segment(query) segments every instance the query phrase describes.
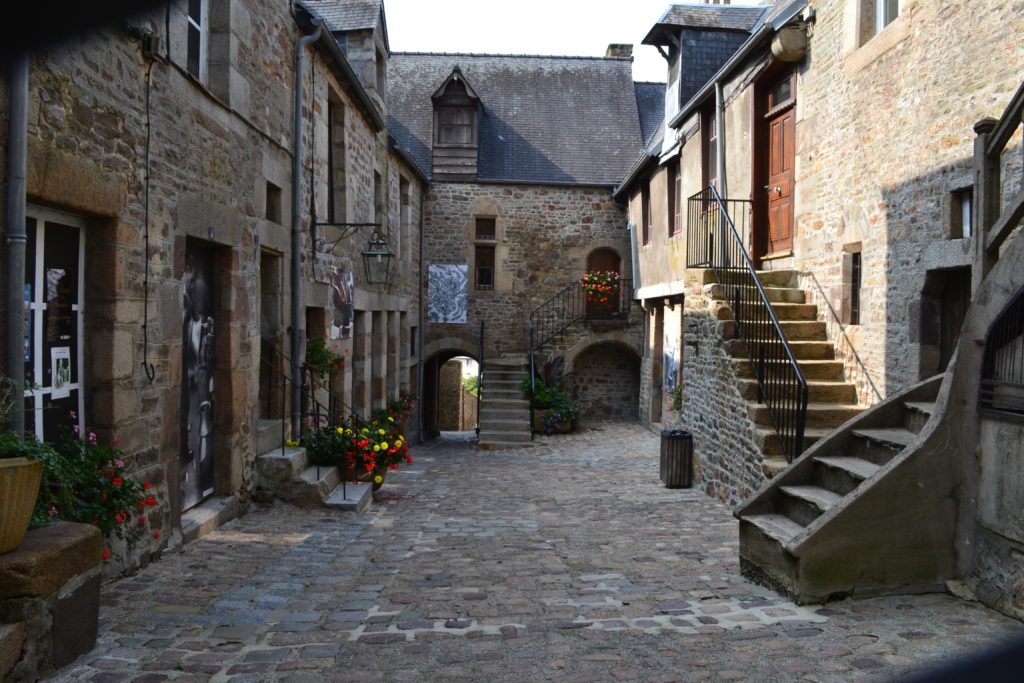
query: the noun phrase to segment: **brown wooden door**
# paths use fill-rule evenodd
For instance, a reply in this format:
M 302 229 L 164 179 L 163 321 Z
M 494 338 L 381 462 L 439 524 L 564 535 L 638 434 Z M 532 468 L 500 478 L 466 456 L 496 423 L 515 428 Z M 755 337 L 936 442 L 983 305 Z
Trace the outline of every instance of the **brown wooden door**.
M 587 264 L 587 272 L 606 272 L 621 273 L 621 259 L 615 251 L 605 248 L 595 250 L 588 255 Z M 611 305 L 587 301 L 587 319 L 593 319 L 610 318 L 619 311 L 620 292 L 616 292 L 615 298 Z
M 768 136 L 769 140 L 767 200 L 768 214 L 768 234 L 767 255 L 779 254 L 791 251 L 793 242 L 793 209 L 794 161 L 794 128 L 795 110 L 790 107 L 768 119 Z

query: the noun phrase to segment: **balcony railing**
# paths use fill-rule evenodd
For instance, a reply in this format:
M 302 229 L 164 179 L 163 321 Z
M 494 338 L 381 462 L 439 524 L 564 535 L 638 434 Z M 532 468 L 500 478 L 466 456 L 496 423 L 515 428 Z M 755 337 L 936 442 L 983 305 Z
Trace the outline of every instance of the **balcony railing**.
M 766 405 L 786 459 L 790 462 L 802 452 L 808 400 L 807 384 L 743 244 L 742 235 L 747 233 L 751 202 L 742 200 L 723 200 L 713 186 L 689 197 L 687 221 L 687 267 L 713 269 L 719 284 L 724 288 L 739 335 L 752 365 L 758 384 L 759 400 Z

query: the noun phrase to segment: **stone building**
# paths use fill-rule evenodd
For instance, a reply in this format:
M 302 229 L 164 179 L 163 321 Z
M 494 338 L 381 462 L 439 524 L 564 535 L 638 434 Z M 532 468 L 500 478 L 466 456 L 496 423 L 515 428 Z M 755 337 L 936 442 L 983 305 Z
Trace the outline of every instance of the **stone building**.
M 975 410 L 981 349 L 998 312 L 1019 288 L 1010 272 L 1022 270 L 1017 246 L 985 247 L 989 227 L 1003 239 L 1020 219 L 1021 143 L 1018 109 L 1008 114 L 1005 152 L 978 161 L 975 122 L 1002 114 L 1020 84 L 1022 17 L 1009 2 L 935 3 L 855 0 L 781 0 L 768 8 L 672 5 L 644 40 L 664 51 L 669 69 L 664 130 L 615 192 L 630 203 L 630 221 L 636 224 L 637 296 L 652 315 L 642 371 L 640 417 L 654 427 L 679 426 L 692 431 L 700 484 L 711 494 L 739 504 L 744 571 L 807 601 L 864 590 L 899 590 L 965 576 L 985 601 L 1018 615 L 1022 567 L 1012 562 L 996 571 L 1024 542 L 1023 528 L 994 514 L 1022 495 L 1001 458 L 1020 459 L 1020 431 L 1004 418 L 986 418 Z M 769 307 L 793 357 L 778 352 Z M 683 409 L 667 412 L 665 391 L 675 386 Z M 977 178 L 986 174 L 988 189 L 980 196 Z M 872 520 L 891 519 L 883 534 Z M 1002 251 L 998 271 L 986 262 Z M 760 303 L 755 277 L 771 306 Z
M 610 194 L 660 118 L 661 85 L 634 83 L 631 74 L 631 46 L 612 45 L 604 58 L 395 53 L 389 67 L 389 99 L 394 135 L 431 178 L 424 211 L 424 263 L 429 305 L 424 338 L 425 430 L 436 434 L 436 408 L 430 402 L 438 370 L 451 356 L 468 355 L 484 365 L 484 407 L 481 416 L 481 440 L 484 444 L 529 439 L 528 417 L 488 413 L 488 380 L 513 387 L 525 376 L 534 324 L 534 347 L 542 344 L 541 319 L 564 334 L 542 346 L 538 355 L 564 354 L 569 368 L 575 370 L 584 417 L 633 416 L 638 380 L 640 315 L 631 307 L 628 282 L 632 269 L 625 212 Z M 613 311 L 586 311 L 578 280 L 587 271 L 617 271 L 624 280 L 623 295 Z M 562 308 L 556 314 L 540 307 L 553 297 Z
M 51 440 L 62 425 L 77 424 L 124 451 L 132 472 L 150 482 L 159 504 L 147 520 L 154 534 L 122 562 L 130 566 L 244 510 L 256 489 L 256 455 L 278 446 L 307 408 L 306 392 L 293 393 L 308 339 L 323 336 L 346 360 L 344 371 L 328 380 L 341 403 L 364 415 L 404 389 L 416 390 L 420 210 L 425 176 L 388 134 L 383 80 L 377 78 L 389 54 L 380 3 L 337 3 L 363 12 L 329 14 L 327 3 L 249 3 L 238 0 L 173 1 L 28 55 L 27 121 L 9 132 L 11 106 L 2 107 L 4 147 L 23 134 L 27 141 L 25 299 L 31 313 L 24 335 L 24 375 L 38 387 L 26 394 L 26 429 Z M 394 253 L 389 285 L 367 284 L 361 254 L 373 233 Z M 4 79 L 2 93 L 6 103 L 19 85 Z M 17 169 L 2 168 L 7 180 L 16 177 Z M 5 311 L 5 327 L 19 312 Z

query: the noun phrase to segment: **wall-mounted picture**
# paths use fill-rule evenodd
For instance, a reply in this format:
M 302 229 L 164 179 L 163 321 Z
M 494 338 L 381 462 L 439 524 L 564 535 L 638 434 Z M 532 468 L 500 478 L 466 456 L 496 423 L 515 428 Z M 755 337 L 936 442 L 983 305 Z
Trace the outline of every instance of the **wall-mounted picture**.
M 354 317 L 353 294 L 354 280 L 352 272 L 336 267 L 331 270 L 330 280 L 332 291 L 332 319 L 329 332 L 330 339 L 350 338 Z
M 468 266 L 464 264 L 430 264 L 428 275 L 428 322 L 463 324 L 467 323 L 467 310 Z
M 71 384 L 71 370 L 70 347 L 53 347 L 51 350 L 51 398 L 54 399 L 66 398 L 70 396 Z

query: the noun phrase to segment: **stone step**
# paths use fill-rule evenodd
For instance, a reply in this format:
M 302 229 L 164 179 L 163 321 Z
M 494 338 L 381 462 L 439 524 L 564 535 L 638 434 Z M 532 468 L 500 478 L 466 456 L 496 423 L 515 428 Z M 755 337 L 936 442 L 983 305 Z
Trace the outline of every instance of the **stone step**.
M 274 492 L 278 487 L 290 485 L 292 481 L 299 477 L 308 464 L 306 450 L 301 447 L 277 447 L 257 457 L 256 465 L 257 475 L 257 487 Z
M 834 360 L 835 354 L 835 349 L 832 343 L 828 341 L 797 341 L 789 340 L 792 351 L 797 360 Z M 730 356 L 737 358 L 748 358 L 746 347 L 740 339 L 732 339 L 727 342 L 727 348 Z
M 496 358 L 487 358 L 484 363 L 484 370 L 496 368 L 505 369 L 524 369 L 528 367 L 528 362 L 526 358 L 508 358 L 498 357 Z
M 10 624 L 0 624 L 0 680 L 8 681 L 8 675 L 21 659 L 22 650 L 26 640 L 26 630 L 24 621 Z
M 839 381 L 808 380 L 808 402 L 825 403 L 854 404 L 856 400 L 856 387 L 851 383 Z M 758 385 L 756 379 L 738 379 L 738 387 L 742 396 L 749 401 L 757 401 L 759 397 Z
M 817 320 L 818 309 L 815 304 L 778 302 L 772 304 L 772 308 L 780 321 L 787 320 Z
M 503 441 L 495 439 L 479 440 L 477 447 L 480 450 L 492 450 L 516 448 L 532 448 L 534 445 L 532 441 Z
M 757 425 L 755 433 L 755 442 L 763 456 L 783 456 L 786 454 L 782 450 L 782 446 L 774 429 Z M 828 428 L 818 428 L 806 427 L 805 430 L 803 444 L 803 450 L 805 450 L 818 440 L 831 433 L 832 429 Z
M 300 506 L 316 506 L 324 504 L 334 490 L 341 482 L 340 470 L 336 467 L 317 466 L 309 466 L 300 476 L 298 481 L 294 482 L 288 501 Z
M 806 485 L 800 486 L 780 486 L 779 491 L 783 494 L 780 501 L 781 511 L 788 517 L 799 524 L 806 526 L 810 524 L 823 513 L 841 502 L 842 496 L 822 487 Z
M 905 414 L 905 427 L 909 430 L 915 433 L 919 433 L 924 427 L 935 411 L 935 402 L 904 402 Z
M 879 469 L 879 465 L 860 458 L 844 456 L 819 456 L 814 458 L 813 480 L 819 485 L 841 495 L 850 493 Z
M 861 413 L 865 408 L 852 404 L 814 403 L 808 403 L 805 424 L 805 428 L 835 428 Z M 751 403 L 748 407 L 748 416 L 758 425 L 770 426 L 772 424 L 770 411 L 765 404 Z
M 757 275 L 759 280 L 763 286 L 767 286 L 789 288 L 795 288 L 796 280 L 796 272 L 792 270 L 774 270 L 772 271 L 757 271 Z
M 747 522 L 753 525 L 762 533 L 769 538 L 783 545 L 804 530 L 804 526 L 781 514 L 761 514 L 757 515 L 749 515 L 742 517 L 741 521 Z
M 486 421 L 495 420 L 499 421 L 508 420 L 518 420 L 522 419 L 528 422 L 530 413 L 528 408 L 522 409 L 512 409 L 482 408 L 480 412 L 480 421 Z
M 806 303 L 806 292 L 801 289 L 789 287 L 763 287 L 769 301 L 773 303 L 792 303 L 801 304 Z M 723 285 L 715 283 L 707 291 L 709 295 L 713 300 L 726 301 L 731 298 L 728 288 Z
M 514 431 L 529 430 L 530 422 L 528 415 L 520 419 L 504 419 L 500 420 L 490 419 L 486 420 L 482 418 L 480 422 L 482 428 L 490 432 L 495 431 L 505 432 Z
M 517 398 L 501 398 L 489 395 L 485 395 L 481 403 L 481 411 L 490 409 L 503 410 L 529 410 L 529 401 L 522 397 L 521 393 Z
M 266 453 L 281 446 L 288 437 L 287 423 L 283 420 L 275 419 L 260 419 L 257 424 L 256 437 L 256 453 Z
M 808 360 L 798 359 L 797 362 L 802 374 L 806 380 L 842 380 L 844 367 L 842 361 L 830 360 Z M 748 358 L 731 358 L 734 371 L 739 378 L 755 378 L 754 367 Z M 766 363 L 768 376 L 785 376 L 791 373 L 789 360 Z M 780 367 L 779 371 L 773 371 L 775 367 Z
M 337 486 L 324 502 L 325 507 L 361 513 L 368 509 L 372 502 L 372 484 L 368 483 L 348 482 Z
M 894 448 L 902 450 L 904 448 L 916 439 L 917 435 L 909 430 L 902 428 L 876 428 L 874 429 L 857 429 L 852 432 L 854 435 Z
M 780 320 L 780 327 L 787 340 L 791 342 L 796 341 L 824 341 L 826 337 L 826 324 L 820 321 L 812 320 Z M 718 331 L 722 338 L 728 340 L 739 338 L 735 321 L 728 319 L 721 319 L 718 324 Z
M 532 441 L 532 435 L 530 431 L 506 431 L 487 429 L 482 428 L 479 437 L 479 442 L 517 443 Z

